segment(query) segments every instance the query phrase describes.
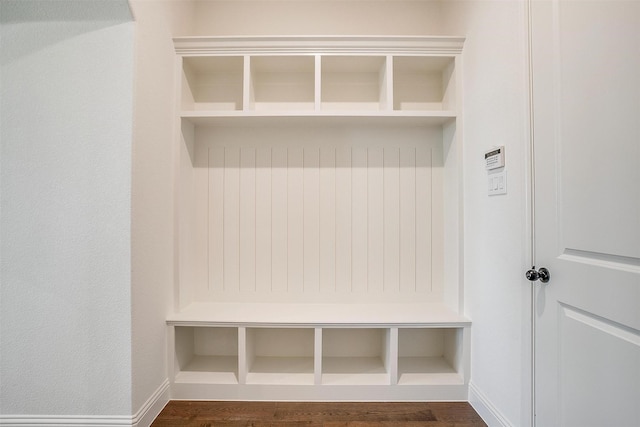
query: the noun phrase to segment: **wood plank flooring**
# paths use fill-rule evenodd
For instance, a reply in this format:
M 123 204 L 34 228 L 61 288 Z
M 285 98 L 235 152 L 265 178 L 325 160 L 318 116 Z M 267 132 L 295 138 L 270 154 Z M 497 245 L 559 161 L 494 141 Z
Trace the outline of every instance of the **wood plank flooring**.
M 241 426 L 264 427 L 270 426 L 287 427 L 386 427 L 390 426 L 413 427 L 421 426 L 428 427 L 485 427 L 487 426 L 467 402 L 454 402 L 450 403 L 440 402 L 416 403 L 390 402 L 357 403 L 343 402 L 315 402 L 311 403 L 301 402 L 230 402 L 208 401 L 170 401 L 153 423 L 151 427 L 237 427 Z

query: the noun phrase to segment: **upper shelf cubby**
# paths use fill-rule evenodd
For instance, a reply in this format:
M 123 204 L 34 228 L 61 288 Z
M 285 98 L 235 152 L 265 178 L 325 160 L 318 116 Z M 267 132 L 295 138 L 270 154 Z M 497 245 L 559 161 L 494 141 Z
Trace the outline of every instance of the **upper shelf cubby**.
M 455 110 L 455 90 L 454 57 L 424 56 L 395 56 L 393 60 L 393 95 L 394 110 L 403 111 L 422 111 Z
M 385 110 L 387 106 L 388 92 L 387 83 L 386 56 L 324 56 L 321 60 L 321 102 L 322 110 L 328 111 L 343 110 L 369 111 L 374 110 Z
M 251 64 L 249 77 L 250 85 L 249 92 L 250 96 L 248 109 L 258 111 L 283 111 L 314 110 L 315 102 L 315 56 L 254 56 L 250 58 Z
M 198 111 L 234 111 L 243 109 L 243 80 L 244 58 L 240 56 L 205 56 L 203 57 L 192 57 L 184 58 L 182 70 L 182 109 Z
M 182 71 L 181 101 L 183 118 L 198 121 L 228 117 L 281 116 L 365 116 L 456 118 L 457 113 L 456 70 L 464 39 L 457 37 L 332 37 L 186 37 L 174 39 L 175 48 L 181 61 Z

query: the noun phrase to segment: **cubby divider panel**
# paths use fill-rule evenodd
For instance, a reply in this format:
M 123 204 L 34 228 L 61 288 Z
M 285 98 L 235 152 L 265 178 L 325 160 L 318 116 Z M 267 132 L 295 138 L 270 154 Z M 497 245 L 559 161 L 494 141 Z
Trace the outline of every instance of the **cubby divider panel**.
M 313 328 L 246 328 L 246 359 L 247 367 L 246 384 L 281 384 L 314 385 L 314 344 L 315 340 Z
M 238 339 L 237 328 L 229 327 L 189 327 L 175 326 L 176 371 L 175 376 L 176 382 L 234 384 L 238 384 Z

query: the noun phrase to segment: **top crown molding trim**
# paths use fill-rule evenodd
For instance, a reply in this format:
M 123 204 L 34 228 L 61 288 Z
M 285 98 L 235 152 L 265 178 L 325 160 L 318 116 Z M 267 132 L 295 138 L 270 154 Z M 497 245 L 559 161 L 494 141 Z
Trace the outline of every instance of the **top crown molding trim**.
M 465 38 L 452 36 L 262 36 L 237 36 L 233 37 L 219 36 L 212 37 L 179 37 L 173 39 L 176 53 L 183 56 L 230 55 L 236 54 L 247 55 L 255 54 L 262 55 L 291 54 L 345 54 L 352 53 L 428 55 L 428 54 L 451 55 L 461 54 Z

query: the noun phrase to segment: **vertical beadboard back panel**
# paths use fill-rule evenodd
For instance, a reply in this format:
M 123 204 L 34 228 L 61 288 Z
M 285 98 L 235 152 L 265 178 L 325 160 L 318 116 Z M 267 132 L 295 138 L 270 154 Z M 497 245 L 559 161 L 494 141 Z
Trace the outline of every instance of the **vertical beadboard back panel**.
M 439 126 L 416 126 L 399 132 L 396 125 L 374 125 L 356 129 L 334 125 L 312 126 L 198 127 L 195 131 L 195 167 L 203 169 L 195 175 L 197 188 L 206 188 L 208 202 L 194 207 L 203 211 L 191 216 L 200 220 L 196 227 L 206 238 L 205 256 L 197 257 L 201 279 L 191 285 L 198 300 L 251 302 L 255 301 L 326 302 L 428 301 L 442 299 L 442 283 L 434 283 L 433 278 L 442 277 L 440 264 L 431 261 L 438 257 L 444 242 L 436 241 L 442 215 L 433 212 L 442 208 L 442 131 Z

